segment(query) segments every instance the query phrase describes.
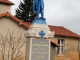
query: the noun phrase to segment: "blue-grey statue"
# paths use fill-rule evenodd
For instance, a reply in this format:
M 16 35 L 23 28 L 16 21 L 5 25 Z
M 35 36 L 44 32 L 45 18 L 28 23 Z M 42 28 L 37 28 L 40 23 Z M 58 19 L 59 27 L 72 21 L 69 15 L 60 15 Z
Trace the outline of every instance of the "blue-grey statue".
M 44 1 L 42 0 L 33 0 L 33 11 L 36 12 L 36 19 L 39 19 L 39 17 L 40 19 L 39 14 L 41 14 L 41 19 L 44 20 Z

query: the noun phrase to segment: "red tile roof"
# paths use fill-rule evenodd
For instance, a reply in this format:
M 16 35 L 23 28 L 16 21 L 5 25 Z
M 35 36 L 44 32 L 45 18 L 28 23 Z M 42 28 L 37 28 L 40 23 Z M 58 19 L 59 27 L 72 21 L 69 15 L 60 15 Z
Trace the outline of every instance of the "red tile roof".
M 26 24 L 14 16 L 8 12 L 2 14 L 0 14 L 0 18 L 5 17 L 10 17 L 17 22 L 22 24 L 24 27 L 28 29 L 30 26 L 27 24 Z
M 55 31 L 55 34 L 59 36 L 64 36 L 69 37 L 80 38 L 80 35 L 77 34 L 73 32 L 68 29 L 67 29 L 62 26 L 53 26 L 49 25 L 50 29 L 50 31 Z
M 15 4 L 8 0 L 0 0 L 0 4 L 1 3 L 9 5 L 13 5 Z
M 71 37 L 76 38 L 80 38 L 80 35 L 77 34 L 61 26 L 53 26 L 49 25 L 50 31 L 55 31 L 55 37 L 57 35 L 58 36 Z M 31 24 L 30 22 L 23 22 L 9 13 L 7 11 L 6 13 L 0 14 L 0 18 L 6 16 L 8 16 L 12 18 L 17 22 L 22 24 L 25 28 L 29 29 L 29 28 Z

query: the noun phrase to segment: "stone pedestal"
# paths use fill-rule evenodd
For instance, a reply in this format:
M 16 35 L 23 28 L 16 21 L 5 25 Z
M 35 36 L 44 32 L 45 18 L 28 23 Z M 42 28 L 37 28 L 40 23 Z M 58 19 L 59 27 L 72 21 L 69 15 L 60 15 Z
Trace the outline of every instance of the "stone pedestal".
M 54 34 L 54 32 L 51 32 L 50 29 L 47 24 L 38 24 L 40 23 L 36 24 L 38 23 L 33 23 L 33 25 L 32 23 L 29 29 L 29 30 L 26 31 L 25 34 L 24 34 L 27 39 L 27 51 L 26 49 L 27 53 L 26 52 L 27 56 L 26 54 L 27 59 L 25 60 L 50 60 L 50 39 L 53 38 Z

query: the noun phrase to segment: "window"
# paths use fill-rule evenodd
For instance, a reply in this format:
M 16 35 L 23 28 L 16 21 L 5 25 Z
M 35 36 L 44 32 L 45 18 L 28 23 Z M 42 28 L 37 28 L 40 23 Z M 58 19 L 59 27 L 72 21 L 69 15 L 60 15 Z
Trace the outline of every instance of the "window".
M 58 39 L 58 45 L 59 45 L 57 50 L 57 54 L 63 54 L 64 50 L 64 39 Z

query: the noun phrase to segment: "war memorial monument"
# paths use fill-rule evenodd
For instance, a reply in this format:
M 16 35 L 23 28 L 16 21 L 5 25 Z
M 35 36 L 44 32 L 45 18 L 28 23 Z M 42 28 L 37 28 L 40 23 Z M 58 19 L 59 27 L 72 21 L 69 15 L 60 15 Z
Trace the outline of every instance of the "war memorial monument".
M 33 0 L 33 11 L 36 12 L 36 18 L 35 18 L 30 26 L 30 28 L 26 31 L 24 35 L 25 35 L 27 44 L 27 56 L 26 54 L 27 60 L 50 60 L 50 47 L 51 43 L 50 42 L 51 38 L 53 38 L 54 34 L 54 32 L 51 32 L 49 27 L 48 26 L 46 22 L 46 18 L 44 18 L 44 1 L 42 0 Z M 41 13 L 41 17 L 40 15 Z

